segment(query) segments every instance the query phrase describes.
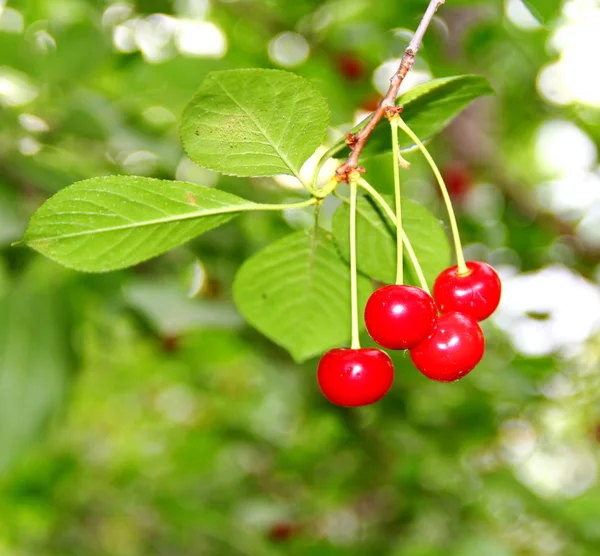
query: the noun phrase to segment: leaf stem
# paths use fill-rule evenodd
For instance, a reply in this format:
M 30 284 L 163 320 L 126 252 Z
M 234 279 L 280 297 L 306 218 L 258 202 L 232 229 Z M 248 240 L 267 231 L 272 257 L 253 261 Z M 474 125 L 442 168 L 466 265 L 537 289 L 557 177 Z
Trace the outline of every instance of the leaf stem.
M 312 185 L 301 180 L 300 181 L 303 186 L 312 197 L 325 197 L 320 195 L 320 190 Z
M 396 285 L 403 285 L 403 243 L 402 204 L 401 197 L 400 174 L 399 146 L 398 137 L 398 117 L 393 117 L 390 121 L 390 125 L 392 137 L 393 160 L 394 170 L 394 183 L 395 199 L 396 221 L 397 257 L 397 262 Z
M 428 285 L 421 267 L 415 252 L 409 239 L 403 229 L 402 231 L 402 237 L 405 247 L 423 290 L 430 294 L 430 291 Z M 388 216 L 394 225 L 397 226 L 396 216 L 391 208 L 380 194 L 367 182 L 362 178 L 358 183 L 380 206 Z
M 311 197 L 310 199 L 303 201 L 295 203 L 267 204 L 260 203 L 254 204 L 254 208 L 249 207 L 248 209 L 244 209 L 244 211 L 252 211 L 254 210 L 259 211 L 263 210 L 268 211 L 286 210 L 290 210 L 305 208 L 316 204 L 321 200 L 315 197 Z
M 398 118 L 398 126 L 403 131 L 413 140 L 426 159 L 435 176 L 441 191 L 448 214 L 455 248 L 458 270 L 458 275 L 467 275 L 470 271 L 466 265 L 457 223 L 451 200 L 442 176 L 433 158 L 420 139 L 401 118 Z
M 356 242 L 356 216 L 357 194 L 357 184 L 355 180 L 350 180 L 350 212 L 349 223 L 350 257 L 351 298 L 352 339 L 351 344 L 351 349 L 359 349 L 360 345 L 358 319 L 358 302 L 357 279 Z
M 320 199 L 324 198 L 334 191 L 339 183 L 339 182 L 336 178 L 332 178 L 323 188 L 319 189 L 317 188 L 314 196 Z

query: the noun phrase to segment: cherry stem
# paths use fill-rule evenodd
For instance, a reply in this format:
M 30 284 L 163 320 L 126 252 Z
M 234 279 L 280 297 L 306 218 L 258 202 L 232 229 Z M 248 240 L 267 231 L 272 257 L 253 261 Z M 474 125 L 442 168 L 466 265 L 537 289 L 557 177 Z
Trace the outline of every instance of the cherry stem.
M 429 288 L 420 264 L 411 243 L 404 230 L 401 230 L 402 239 L 418 279 L 423 290 L 430 294 Z M 358 183 L 380 206 L 388 216 L 396 228 L 397 226 L 396 216 L 391 208 L 382 196 L 367 182 L 362 178 Z
M 418 137 L 403 120 L 399 116 L 398 121 L 398 127 L 408 135 L 415 143 L 426 159 L 435 176 L 441 191 L 448 214 L 455 248 L 458 271 L 458 275 L 467 275 L 470 271 L 466 265 L 460 237 L 457 222 L 450 197 L 442 176 L 435 162 L 429 152 Z
M 403 285 L 403 233 L 400 176 L 399 144 L 398 137 L 398 117 L 394 117 L 390 121 L 392 140 L 394 175 L 395 199 L 396 221 L 397 257 L 397 262 L 396 285 Z
M 351 345 L 351 349 L 359 349 L 360 345 L 358 319 L 358 302 L 357 279 L 356 242 L 356 216 L 357 194 L 357 184 L 355 180 L 350 180 L 350 215 L 349 222 L 350 256 L 351 299 L 352 338 Z

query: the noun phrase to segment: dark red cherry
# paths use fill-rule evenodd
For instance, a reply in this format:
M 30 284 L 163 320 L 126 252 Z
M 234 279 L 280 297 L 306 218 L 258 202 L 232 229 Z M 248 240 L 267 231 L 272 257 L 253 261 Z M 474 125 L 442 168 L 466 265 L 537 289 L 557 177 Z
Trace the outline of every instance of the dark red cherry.
M 408 349 L 416 345 L 428 336 L 432 329 L 437 315 L 437 310 L 433 298 L 423 290 L 417 287 L 402 285 L 389 285 L 376 290 L 368 300 L 365 310 L 365 321 L 367 330 L 375 342 L 388 349 Z
M 448 191 L 453 200 L 461 202 L 473 186 L 473 179 L 468 167 L 464 163 L 458 162 L 454 162 L 447 165 L 442 171 L 442 175 Z
M 389 356 L 379 349 L 371 348 L 351 349 L 342 348 L 329 350 L 320 360 L 317 373 L 317 378 L 321 391 L 328 400 L 337 405 L 353 407 L 368 405 L 378 401 L 386 394 L 392 385 L 394 374 L 393 364 Z
M 360 104 L 360 109 L 370 112 L 374 112 L 378 107 L 383 97 L 378 94 L 370 94 L 364 98 Z
M 355 54 L 347 52 L 339 54 L 336 61 L 339 73 L 347 80 L 354 82 L 359 81 L 364 78 L 366 71 L 365 63 Z
M 282 542 L 287 541 L 291 538 L 298 533 L 299 529 L 298 525 L 288 522 L 277 522 L 271 526 L 269 534 L 269 538 L 273 541 Z
M 460 276 L 456 266 L 446 269 L 439 275 L 435 282 L 433 292 L 434 299 L 442 313 L 453 312 L 460 312 L 468 315 L 479 321 L 486 319 L 494 312 L 500 302 L 501 292 L 501 284 L 499 276 L 491 266 L 483 262 L 471 261 L 466 263 L 470 273 Z
M 411 359 L 419 371 L 427 377 L 440 382 L 451 382 L 459 379 L 471 371 L 480 361 L 484 352 L 484 338 L 481 328 L 475 320 L 464 314 L 454 312 L 440 315 L 430 336 L 410 351 Z

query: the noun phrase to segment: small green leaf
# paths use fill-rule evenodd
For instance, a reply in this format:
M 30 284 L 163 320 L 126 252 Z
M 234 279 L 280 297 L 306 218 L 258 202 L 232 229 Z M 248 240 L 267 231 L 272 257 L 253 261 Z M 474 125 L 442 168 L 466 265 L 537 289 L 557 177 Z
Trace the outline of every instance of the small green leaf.
M 555 19 L 561 12 L 562 4 L 562 0 L 524 0 L 524 2 L 532 13 L 541 23 L 546 24 Z
M 279 70 L 245 69 L 210 73 L 184 112 L 182 119 L 181 137 L 184 148 L 191 159 L 201 166 L 227 174 L 242 176 L 267 176 L 281 174 L 299 175 L 300 168 L 321 143 L 326 133 L 329 119 L 329 110 L 325 100 L 309 81 L 297 75 Z
M 110 176 L 81 181 L 62 190 L 45 202 L 32 217 L 23 240 L 30 247 L 63 265 L 80 271 L 101 272 L 128 267 L 158 255 L 232 219 L 237 211 L 254 206 L 251 202 L 221 191 L 189 183 L 128 176 Z
M 0 298 L 0 472 L 4 472 L 37 438 L 46 424 L 62 405 L 70 377 L 74 371 L 75 361 L 71 346 L 69 320 L 65 300 L 67 293 L 57 267 L 39 259 L 16 281 L 14 287 Z
M 475 75 L 464 75 L 437 79 L 433 80 L 413 88 L 398 97 L 397 105 L 404 107 L 402 118 L 424 142 L 444 129 L 470 102 L 481 96 L 493 94 L 493 90 L 488 82 L 484 77 Z M 382 153 L 391 150 L 391 137 L 388 122 L 382 122 L 371 135 L 363 151 L 363 155 Z M 331 158 L 341 153 L 340 157 L 348 156 L 349 152 L 343 136 L 326 154 Z M 406 150 L 415 146 L 408 136 L 400 133 L 400 148 Z M 352 129 L 352 134 L 360 131 L 368 121 L 368 117 Z
M 369 197 L 363 196 L 357 202 L 357 264 L 360 271 L 375 279 L 389 284 L 394 283 L 396 274 L 396 233 L 392 222 Z M 438 274 L 450 265 L 451 253 L 448 238 L 441 224 L 427 209 L 415 202 L 404 198 L 402 204 L 403 226 L 416 254 L 428 283 L 432 285 Z M 338 246 L 343 257 L 348 261 L 349 255 L 348 226 L 349 206 L 344 202 L 335 212 L 333 218 L 333 232 Z M 405 268 L 414 276 L 412 264 L 405 253 Z M 394 207 L 393 196 L 383 196 L 390 206 Z
M 347 345 L 351 332 L 350 291 L 349 266 L 339 257 L 332 236 L 321 229 L 315 235 L 312 231 L 304 230 L 292 234 L 272 244 L 254 255 L 243 264 L 236 277 L 233 288 L 235 302 L 246 320 L 267 337 L 290 352 L 295 361 L 300 362 L 334 347 Z M 370 280 L 359 275 L 359 310 L 363 310 L 368 296 L 372 290 Z

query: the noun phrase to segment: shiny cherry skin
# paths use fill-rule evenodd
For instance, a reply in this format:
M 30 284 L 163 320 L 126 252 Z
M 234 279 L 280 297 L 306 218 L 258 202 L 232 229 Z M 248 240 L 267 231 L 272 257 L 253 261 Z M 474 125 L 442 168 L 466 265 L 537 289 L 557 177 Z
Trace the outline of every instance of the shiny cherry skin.
M 437 310 L 433 298 L 421 288 L 404 285 L 389 285 L 376 290 L 368 300 L 365 310 L 365 322 L 367 330 L 375 342 L 385 348 L 397 350 L 413 348 L 430 334 L 437 316 Z
M 501 281 L 495 270 L 489 265 L 483 262 L 470 261 L 466 263 L 470 272 L 465 275 L 459 276 L 457 266 L 446 269 L 436 279 L 433 290 L 433 296 L 439 308 L 442 313 L 453 312 L 460 312 L 468 315 L 479 321 L 486 319 L 494 312 L 500 302 L 501 292 Z
M 440 315 L 430 336 L 410 351 L 411 359 L 419 371 L 429 378 L 441 382 L 451 382 L 459 379 L 469 373 L 480 361 L 484 352 L 484 336 L 479 324 L 471 317 L 461 313 L 453 312 Z
M 320 360 L 317 373 L 318 384 L 325 397 L 334 404 L 349 407 L 355 407 L 367 405 L 377 402 L 388 392 L 392 384 L 394 376 L 393 364 L 389 356 L 383 351 L 373 348 L 350 349 L 344 348 L 329 350 Z

